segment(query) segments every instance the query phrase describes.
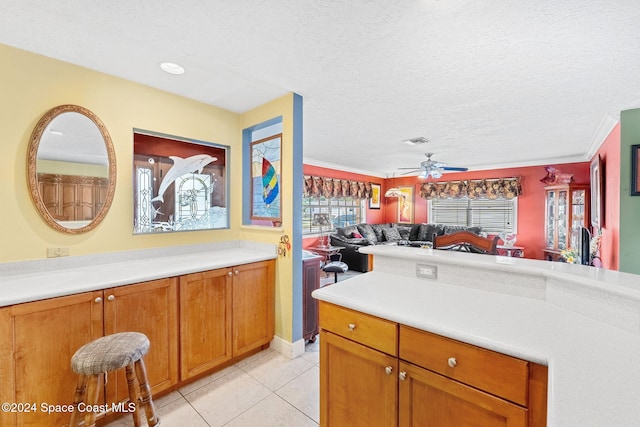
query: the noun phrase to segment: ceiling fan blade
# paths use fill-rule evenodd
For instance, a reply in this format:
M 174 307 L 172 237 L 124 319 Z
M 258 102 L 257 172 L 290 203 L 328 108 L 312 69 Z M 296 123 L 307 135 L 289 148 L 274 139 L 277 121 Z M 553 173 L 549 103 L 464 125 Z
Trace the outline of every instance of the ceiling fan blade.
M 412 167 L 400 167 L 396 169 L 402 169 L 409 170 L 407 169 L 416 170 L 420 170 L 420 168 Z
M 444 166 L 440 168 L 444 170 L 455 171 L 468 171 L 468 168 L 456 167 L 448 167 Z
M 422 169 L 413 169 L 411 170 L 410 170 L 406 172 L 399 174 L 402 175 L 406 175 L 416 172 L 418 172 Z M 398 168 L 401 169 L 411 169 L 409 168 Z

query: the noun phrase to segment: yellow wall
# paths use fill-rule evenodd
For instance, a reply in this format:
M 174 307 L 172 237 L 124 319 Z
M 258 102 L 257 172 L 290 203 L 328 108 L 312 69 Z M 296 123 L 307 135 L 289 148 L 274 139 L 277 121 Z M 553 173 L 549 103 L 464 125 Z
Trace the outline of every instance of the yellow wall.
M 282 215 L 282 227 L 278 228 L 247 226 L 241 228 L 240 239 L 277 244 L 284 233 L 292 237 L 292 196 L 291 185 L 293 178 L 293 94 L 290 94 L 259 107 L 242 115 L 241 127 L 245 129 L 282 115 L 281 191 Z M 276 335 L 290 342 L 292 341 L 292 315 L 293 311 L 292 302 L 293 287 L 292 269 L 292 256 L 285 257 L 279 256 L 276 271 Z
M 241 115 L 132 82 L 6 46 L 0 44 L 0 63 L 8 65 L 0 68 L 0 81 L 3 97 L 0 103 L 0 197 L 2 208 L 0 218 L 0 263 L 46 258 L 46 247 L 69 247 L 71 255 L 77 255 L 241 239 L 276 244 L 282 232 L 277 229 L 257 227 L 241 228 L 242 208 L 242 129 L 275 117 L 283 116 L 283 183 L 292 181 L 292 95 L 288 95 Z M 68 235 L 51 229 L 39 216 L 29 196 L 26 166 L 27 150 L 32 130 L 45 112 L 60 104 L 77 104 L 89 109 L 102 120 L 111 136 L 116 154 L 118 174 L 114 199 L 110 210 L 102 224 L 90 232 L 79 235 Z M 153 235 L 133 235 L 133 141 L 132 128 L 142 129 L 230 146 L 230 229 Z M 276 293 L 276 334 L 291 341 L 291 275 L 291 263 L 289 257 L 277 262 Z M 284 232 L 291 235 L 291 203 L 290 186 L 285 185 L 282 194 Z
M 241 180 L 241 136 L 240 115 L 128 81 L 6 46 L 0 45 L 0 62 L 6 66 L 0 68 L 0 81 L 3 96 L 0 105 L 0 158 L 3 164 L 0 168 L 0 198 L 2 205 L 0 232 L 3 244 L 0 248 L 0 262 L 45 258 L 47 247 L 69 247 L 72 255 L 76 255 L 238 239 L 241 220 L 241 199 L 231 191 L 230 229 L 158 235 L 133 235 L 132 128 L 138 128 L 231 146 L 230 186 L 239 188 Z M 49 228 L 36 211 L 28 194 L 26 164 L 27 149 L 32 130 L 42 115 L 51 108 L 62 104 L 78 104 L 91 110 L 103 121 L 111 136 L 116 152 L 118 176 L 113 204 L 103 223 L 90 232 L 80 235 L 67 235 Z

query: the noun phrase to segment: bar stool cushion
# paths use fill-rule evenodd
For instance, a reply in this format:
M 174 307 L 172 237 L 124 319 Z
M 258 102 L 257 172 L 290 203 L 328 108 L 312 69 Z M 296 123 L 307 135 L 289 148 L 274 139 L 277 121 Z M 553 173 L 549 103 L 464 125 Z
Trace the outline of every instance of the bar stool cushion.
M 348 269 L 348 265 L 346 263 L 339 261 L 333 261 L 328 263 L 322 268 L 325 272 L 344 273 L 349 270 Z
M 71 359 L 71 366 L 74 372 L 85 375 L 95 375 L 123 368 L 141 359 L 148 351 L 150 344 L 149 340 L 144 334 L 137 332 L 124 332 L 110 335 L 100 338 L 88 343 L 77 350 Z

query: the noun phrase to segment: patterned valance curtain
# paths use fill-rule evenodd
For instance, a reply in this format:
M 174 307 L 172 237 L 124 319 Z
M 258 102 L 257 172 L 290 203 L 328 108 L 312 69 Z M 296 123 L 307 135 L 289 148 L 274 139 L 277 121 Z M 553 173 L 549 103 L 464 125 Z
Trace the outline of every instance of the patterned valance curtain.
M 428 183 L 423 183 L 420 188 L 420 196 L 426 199 L 443 198 L 459 198 L 466 197 L 474 199 L 510 199 L 522 195 L 522 190 L 519 176 L 514 178 L 470 180 Z
M 304 197 L 320 197 L 331 198 L 352 197 L 358 199 L 371 199 L 371 183 L 315 176 L 304 175 Z

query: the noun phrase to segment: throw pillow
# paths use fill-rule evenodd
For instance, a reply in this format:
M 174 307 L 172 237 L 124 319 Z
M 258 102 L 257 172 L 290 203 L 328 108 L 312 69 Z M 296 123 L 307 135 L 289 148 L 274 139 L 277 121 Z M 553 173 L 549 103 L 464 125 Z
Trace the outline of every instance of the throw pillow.
M 359 232 L 358 228 L 354 225 L 350 225 L 352 226 L 347 226 L 340 229 L 340 231 L 345 237 L 350 238 L 354 232 Z
M 444 234 L 444 227 L 440 224 L 426 223 L 428 224 L 421 224 L 418 235 L 418 241 L 432 242 L 433 238 L 433 234 L 440 235 Z
M 416 241 L 420 239 L 418 238 L 421 224 L 413 224 L 411 227 L 410 231 L 409 240 Z
M 351 237 L 354 238 L 363 238 L 362 234 L 358 233 L 360 232 L 352 232 Z
M 383 229 L 382 230 L 384 235 L 387 241 L 395 241 L 400 240 L 402 239 L 398 229 L 396 228 L 385 228 Z
M 401 226 L 396 227 L 400 235 L 402 240 L 408 240 L 410 239 L 411 227 Z
M 389 223 L 384 223 L 382 224 L 376 224 L 372 226 L 372 228 L 375 233 L 377 240 L 380 242 L 384 241 L 385 239 L 384 235 L 383 230 L 391 227 Z
M 357 226 L 360 233 L 360 234 L 372 244 L 374 244 L 378 243 L 378 240 L 376 234 L 370 224 L 361 224 Z

